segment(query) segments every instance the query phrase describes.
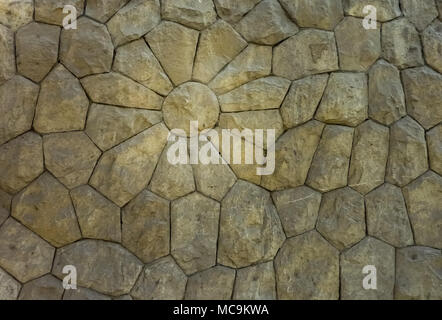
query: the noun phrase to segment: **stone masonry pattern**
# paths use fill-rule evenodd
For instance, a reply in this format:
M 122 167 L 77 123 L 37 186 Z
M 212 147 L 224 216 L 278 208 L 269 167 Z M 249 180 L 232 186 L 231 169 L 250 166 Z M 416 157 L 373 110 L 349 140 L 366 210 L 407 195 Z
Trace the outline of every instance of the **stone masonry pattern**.
M 442 0 L 0 0 L 0 299 L 433 299 L 442 300 Z M 198 119 L 199 129 L 275 129 L 275 172 L 261 176 L 256 174 L 257 164 L 171 164 L 167 158 L 169 130 L 181 128 L 189 135 L 189 122 Z M 365 290 L 362 285 L 365 265 L 377 267 L 377 290 Z M 64 266 L 76 266 L 78 290 L 63 290 Z M 64 5 L 72 5 L 78 12 L 77 29 L 63 29 Z M 363 27 L 365 5 L 377 7 L 377 29 Z M 209 141 L 220 156 L 221 143 Z

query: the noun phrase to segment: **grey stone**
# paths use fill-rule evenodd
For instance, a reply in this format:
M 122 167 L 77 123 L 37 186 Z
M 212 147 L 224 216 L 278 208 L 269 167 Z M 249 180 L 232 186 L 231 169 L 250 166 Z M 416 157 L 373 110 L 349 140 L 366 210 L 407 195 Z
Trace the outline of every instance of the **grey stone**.
M 401 0 L 401 5 L 404 16 L 408 18 L 416 27 L 419 31 L 423 31 L 438 15 L 438 11 L 434 0 L 422 0 L 418 1 L 410 0 Z
M 2 58 L 0 65 L 0 84 L 1 84 L 10 79 L 14 76 L 16 67 L 15 57 L 14 40 L 14 33 L 8 28 L 0 24 L 0 54 Z
M 162 18 L 176 22 L 192 28 L 200 30 L 204 29 L 215 22 L 217 17 L 214 5 L 212 0 L 162 0 L 161 7 Z
M 438 173 L 440 175 L 442 175 L 442 123 L 431 130 L 427 132 L 426 136 L 427 140 L 429 156 L 430 165 L 431 169 Z
M 401 15 L 401 10 L 399 4 L 400 0 L 363 0 L 365 1 L 357 0 L 343 0 L 343 4 L 345 12 L 348 15 L 354 16 L 358 17 L 363 18 L 367 16 L 367 12 L 364 12 L 364 7 L 368 5 L 374 6 L 377 10 L 377 20 L 381 22 L 385 22 L 393 19 Z
M 86 7 L 86 15 L 102 23 L 106 22 L 120 9 L 130 0 L 88 0 Z
M 185 299 L 190 300 L 229 300 L 231 299 L 235 278 L 235 270 L 221 266 L 217 266 L 194 275 L 190 277 L 187 285 Z
M 425 59 L 428 65 L 432 67 L 440 73 L 442 73 L 442 62 L 440 58 L 442 54 L 442 22 L 435 19 L 434 23 L 427 27 L 422 35 L 423 47 Z
M 63 25 L 63 21 L 67 14 L 63 13 L 63 10 L 66 5 L 72 5 L 76 10 L 77 16 L 83 15 L 84 5 L 85 0 L 35 0 L 35 20 L 38 21 L 50 24 L 53 24 L 61 26 Z
M 274 267 L 272 261 L 237 270 L 237 276 L 235 281 L 235 285 L 233 299 L 238 300 L 276 300 L 276 288 Z
M 6 272 L 2 269 L 0 267 L 0 299 L 4 301 L 7 300 L 16 300 L 18 296 L 21 289 L 21 284 Z
M 42 277 L 31 281 L 25 284 L 22 289 L 19 296 L 19 300 L 61 300 L 64 290 L 62 284 L 62 282 L 51 275 L 46 275 Z
M 214 0 L 216 7 L 218 15 L 224 20 L 230 23 L 234 23 L 237 22 L 249 11 L 257 4 L 262 0 L 244 0 L 240 1 L 234 0 Z

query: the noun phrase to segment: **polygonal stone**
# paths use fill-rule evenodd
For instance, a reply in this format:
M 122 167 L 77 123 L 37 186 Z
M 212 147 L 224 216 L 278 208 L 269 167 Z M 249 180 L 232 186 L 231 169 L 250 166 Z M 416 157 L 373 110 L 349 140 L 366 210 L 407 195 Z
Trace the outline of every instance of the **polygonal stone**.
M 32 232 L 14 219 L 8 218 L 0 228 L 0 266 L 6 271 L 22 282 L 26 282 L 39 277 L 50 272 L 55 249 L 45 241 Z
M 341 255 L 340 262 L 341 288 L 341 299 L 346 300 L 392 300 L 393 298 L 395 279 L 395 249 L 391 246 L 371 237 L 367 237 L 359 243 Z M 365 266 L 374 266 L 376 269 L 376 290 L 368 290 L 363 287 L 364 278 L 368 276 L 364 272 Z
M 442 22 L 435 19 L 435 22 L 428 27 L 424 32 L 422 37 L 424 53 L 426 62 L 440 73 L 442 73 L 442 63 L 440 57 L 442 54 Z
M 330 78 L 322 100 L 316 115 L 316 119 L 326 123 L 339 124 L 350 126 L 356 126 L 368 118 L 368 88 L 366 75 L 361 73 L 332 73 Z
M 253 80 L 269 75 L 271 71 L 272 57 L 272 48 L 269 46 L 260 46 L 252 44 L 248 44 L 250 45 L 245 49 L 212 80 L 209 85 L 212 90 L 219 94 L 223 94 L 244 84 Z
M 247 42 L 227 23 L 222 20 L 219 20 L 208 28 L 201 32 L 193 72 L 193 79 L 207 84 L 220 70 L 243 50 L 247 46 Z
M 1 282 L 0 291 L 0 298 L 2 301 L 7 300 L 16 300 L 20 292 L 21 288 L 21 284 L 6 272 L 2 269 L 0 267 L 0 284 Z
M 4 191 L 0 190 L 0 226 L 9 216 L 11 207 L 12 197 Z
M 43 157 L 42 140 L 40 136 L 32 132 L 27 133 L 18 137 L 1 146 L 0 147 L 0 188 L 7 192 L 15 193 L 21 190 L 43 172 Z
M 401 0 L 402 9 L 405 17 L 407 17 L 416 27 L 419 31 L 423 31 L 438 15 L 438 10 L 436 6 L 435 1 L 431 0 L 423 0 L 419 1 L 409 0 Z
M 257 4 L 262 0 L 244 0 L 240 1 L 234 0 L 214 0 L 216 7 L 218 15 L 224 20 L 230 23 L 234 23 L 237 22 L 249 11 Z
M 58 278 L 64 278 L 63 269 L 65 265 L 72 265 L 76 267 L 78 285 L 98 291 L 102 293 L 117 296 L 128 293 L 134 285 L 142 269 L 143 265 L 136 257 L 121 246 L 117 244 L 98 240 L 82 240 L 59 249 L 56 254 L 52 271 Z
M 39 87 L 30 81 L 20 76 L 16 76 L 0 86 L 0 114 L 2 115 L 0 118 L 0 145 L 11 139 L 31 129 L 34 116 L 35 107 L 39 91 Z
M 194 60 L 199 34 L 196 30 L 190 29 L 173 22 L 164 21 L 145 37 L 145 38 L 153 52 L 161 64 L 171 80 L 175 85 L 179 85 L 191 79 Z
M 395 66 L 390 64 L 384 60 L 380 60 L 370 69 L 369 76 L 369 117 L 385 125 L 389 125 L 406 115 L 405 96 L 402 86 L 399 70 Z
M 162 19 L 170 20 L 192 28 L 200 30 L 204 29 L 216 21 L 217 15 L 212 0 L 162 0 L 161 7 Z
M 335 33 L 339 55 L 340 66 L 342 70 L 357 71 L 365 71 L 378 59 L 381 54 L 381 39 L 380 28 L 368 30 L 364 28 L 362 19 L 347 17 L 336 27 Z
M 98 159 L 101 154 L 100 150 L 96 147 L 84 132 L 68 132 L 66 133 L 57 133 L 44 136 L 43 141 L 43 147 L 44 151 L 46 168 L 61 182 L 70 189 L 87 183 Z
M 54 68 L 42 83 L 34 120 L 34 127 L 36 131 L 43 133 L 59 132 L 66 131 L 83 130 L 89 105 L 89 101 L 80 83 L 63 65 L 60 64 Z
M 10 79 L 14 76 L 15 72 L 15 58 L 14 39 L 14 35 L 12 31 L 6 27 L 0 24 L 0 55 L 2 59 L 0 62 L 0 84 Z
M 130 43 L 117 49 L 113 69 L 140 83 L 156 92 L 163 95 L 167 95 L 173 88 L 172 84 L 158 61 L 144 40 L 142 39 Z
M 348 15 L 364 18 L 367 16 L 367 12 L 364 12 L 364 8 L 368 5 L 374 6 L 377 10 L 377 20 L 381 22 L 385 22 L 393 19 L 401 15 L 401 10 L 399 4 L 399 0 L 367 0 L 363 1 L 359 0 L 343 0 L 343 4 L 345 12 Z
M 177 129 L 181 129 L 190 137 L 190 130 L 191 122 L 198 121 L 198 128 L 194 128 L 200 130 L 213 128 L 218 121 L 219 111 L 219 105 L 216 95 L 205 85 L 195 82 L 188 82 L 174 89 L 164 101 L 163 109 L 164 121 L 170 130 Z
M 403 191 L 414 233 L 415 241 L 417 245 L 422 245 L 442 249 L 442 244 L 441 232 L 442 230 L 442 216 L 441 212 L 442 204 L 442 177 L 430 171 L 425 174 L 404 188 Z
M 318 145 L 324 126 L 325 125 L 317 121 L 311 121 L 303 125 L 289 130 L 277 141 L 275 148 L 275 161 L 276 167 L 274 173 L 267 176 L 263 176 L 262 181 L 262 186 L 270 190 L 279 190 L 287 188 L 292 188 L 300 186 L 305 183 L 307 176 L 313 157 Z
M 273 262 L 269 262 L 237 270 L 237 276 L 235 281 L 235 285 L 233 299 L 238 300 L 276 300 L 276 293 L 275 274 L 273 264 Z
M 104 153 L 96 167 L 89 184 L 95 188 L 108 198 L 121 207 L 137 195 L 140 191 L 144 189 L 151 178 L 161 153 L 166 143 L 168 132 L 164 124 L 158 124 Z
M 442 75 L 427 67 L 423 67 L 405 70 L 403 70 L 402 75 L 407 105 L 407 110 L 408 114 L 418 121 L 425 129 L 429 129 L 442 121 L 442 108 L 440 107 L 442 104 L 442 90 L 439 89 L 442 87 Z
M 389 129 L 370 120 L 358 126 L 355 130 L 348 182 L 349 186 L 362 194 L 366 194 L 384 182 L 385 173 L 389 149 Z
M 428 156 L 424 129 L 415 121 L 408 116 L 396 122 L 390 129 L 390 147 L 389 158 L 387 166 L 386 181 L 392 184 L 395 184 L 402 187 L 406 185 L 428 170 Z
M 60 33 L 60 29 L 59 27 L 38 23 L 32 23 L 18 30 L 16 37 L 17 65 L 18 72 L 36 82 L 40 82 L 48 73 L 57 62 L 58 57 L 58 53 Z
M 366 229 L 364 199 L 360 194 L 350 188 L 347 187 L 324 194 L 319 213 L 317 225 L 317 230 L 337 248 L 340 250 L 350 247 L 364 238 Z
M 324 192 L 343 187 L 347 185 L 347 179 L 349 164 L 352 148 L 353 135 L 354 131 L 352 128 L 341 126 L 327 125 L 324 130 L 320 141 L 311 165 L 307 181 L 308 185 L 320 191 Z
M 217 266 L 196 274 L 189 278 L 185 296 L 185 300 L 229 300 L 231 299 L 235 278 L 235 270 L 221 266 Z
M 102 23 L 106 22 L 120 9 L 130 0 L 88 0 L 86 8 L 86 15 Z
M 64 291 L 63 287 L 62 282 L 51 275 L 46 275 L 42 277 L 31 281 L 25 284 L 22 289 L 20 293 L 19 300 L 61 300 Z
M 66 290 L 64 294 L 63 295 L 63 300 L 73 300 L 77 301 L 88 300 L 111 300 L 111 298 L 105 295 L 99 293 L 93 290 L 77 286 L 77 289 L 73 290 Z
M 220 223 L 220 232 L 218 246 L 218 263 L 228 266 L 237 267 L 245 267 L 253 264 L 270 260 L 273 258 L 285 239 L 285 236 L 276 210 L 271 200 L 269 193 L 263 189 L 245 181 L 238 181 L 232 188 L 223 200 L 222 205 Z
M 271 109 L 275 109 L 280 107 L 290 86 L 290 81 L 283 78 L 275 77 L 265 77 L 248 83 L 223 95 L 219 96 L 220 105 L 223 112 L 231 112 L 257 110 Z
M 315 228 L 322 196 L 321 194 L 305 186 L 303 186 L 296 188 L 272 193 L 272 197 L 280 217 L 285 233 L 289 237 L 293 237 L 311 230 Z
M 251 42 L 266 45 L 273 45 L 297 33 L 299 29 L 287 16 L 285 12 L 277 0 L 263 0 L 255 7 L 235 26 L 239 33 L 249 42 Z
M 74 209 L 68 191 L 64 186 L 48 173 L 45 173 L 26 188 L 14 197 L 12 204 L 12 216 L 57 248 L 73 242 L 81 238 L 81 235 Z
M 438 173 L 440 175 L 442 175 L 442 123 L 426 133 L 427 140 L 429 156 L 430 165 L 431 169 Z
M 111 35 L 113 42 L 116 47 L 136 39 L 140 38 L 153 29 L 157 25 L 161 22 L 160 9 L 160 4 L 159 0 L 132 0 L 112 17 L 107 24 L 107 27 Z
M 291 238 L 286 241 L 275 259 L 275 267 L 278 299 L 284 300 L 329 299 L 339 299 L 339 252 L 331 245 L 316 231 L 311 231 L 296 237 Z
M 328 80 L 328 75 L 315 75 L 299 80 L 293 82 L 289 91 L 280 109 L 284 124 L 285 127 L 290 128 L 297 126 L 311 120 L 313 117 L 325 90 Z
M 416 247 L 409 247 L 397 250 L 396 255 L 396 274 L 395 299 L 404 300 L 438 300 L 442 299 L 442 285 L 438 272 L 442 267 L 442 257 L 441 250 L 431 248 L 415 246 Z
M 383 58 L 401 69 L 422 65 L 424 63 L 422 55 L 421 45 L 419 35 L 413 24 L 405 18 L 400 18 L 383 24 L 382 29 L 382 40 Z
M 83 14 L 84 6 L 84 0 L 35 0 L 35 20 L 41 22 L 63 26 L 63 21 L 68 14 L 63 12 L 64 7 L 67 5 L 73 6 L 76 10 L 76 17 L 77 17 Z
M 87 238 L 98 239 L 116 242 L 121 242 L 120 208 L 94 190 L 94 189 L 89 186 L 85 185 L 72 190 L 70 193 L 76 213 L 83 238 Z
M 211 267 L 216 264 L 216 258 L 219 216 L 220 207 L 219 203 L 211 199 L 205 197 L 198 193 L 193 193 L 189 195 L 172 202 L 171 209 L 171 254 L 186 274 L 191 274 Z
M 302 31 L 283 42 L 274 49 L 273 62 L 273 71 L 275 75 L 284 77 L 293 80 L 299 79 L 309 75 L 334 71 L 339 69 L 337 51 L 334 33 L 320 30 L 309 29 Z
M 148 263 L 162 257 L 168 255 L 170 246 L 170 225 L 169 202 L 146 190 L 144 190 L 123 209 L 122 218 L 122 244 L 137 255 L 143 262 Z
M 441 19 L 442 17 L 442 1 L 440 0 L 436 0 L 436 4 L 438 8 L 439 14 L 439 19 Z
M 404 199 L 400 188 L 389 184 L 384 185 L 366 195 L 366 202 L 367 228 L 368 234 L 384 241 L 396 247 L 405 247 L 414 244 L 412 231 Z
M 77 29 L 63 29 L 61 34 L 60 57 L 60 61 L 73 73 L 79 78 L 88 75 L 109 72 L 111 68 L 113 57 L 113 47 L 111 38 L 108 31 L 105 26 L 85 17 L 81 17 L 77 22 Z
M 297 24 L 302 27 L 309 27 L 318 29 L 333 30 L 338 23 L 343 17 L 343 10 L 341 0 L 281 0 L 280 2 Z
M 151 264 L 146 266 L 134 287 L 131 294 L 135 299 L 150 300 L 179 300 L 184 298 L 185 291 L 187 280 L 186 276 L 173 259 L 169 256 L 167 256 L 158 260 Z
M 34 8 L 34 0 L 7 0 L 0 3 L 0 23 L 9 28 L 15 31 L 20 27 L 29 23 L 33 20 Z

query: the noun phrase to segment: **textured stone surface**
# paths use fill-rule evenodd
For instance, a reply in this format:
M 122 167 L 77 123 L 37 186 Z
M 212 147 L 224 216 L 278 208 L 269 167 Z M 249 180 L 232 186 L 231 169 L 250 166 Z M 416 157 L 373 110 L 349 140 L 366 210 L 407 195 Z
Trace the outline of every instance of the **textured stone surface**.
M 195 179 L 196 189 L 203 194 L 212 198 L 216 200 L 221 201 L 222 199 L 234 184 L 236 181 L 236 177 L 232 170 L 224 161 L 223 164 L 203 164 L 193 165 L 193 172 Z
M 21 288 L 21 284 L 17 281 L 15 279 L 2 269 L 0 267 L 0 284 L 1 282 L 0 291 L 0 299 L 4 301 L 5 300 L 16 300 L 19 294 Z
M 368 15 L 363 11 L 365 6 L 370 5 L 376 7 L 377 11 L 377 21 L 383 22 L 391 20 L 401 15 L 400 2 L 400 0 L 367 0 L 363 1 L 359 0 L 343 0 L 343 6 L 346 14 L 353 16 L 364 18 Z
M 39 90 L 38 86 L 34 84 L 30 81 L 20 76 L 16 76 L 0 86 L 0 112 L 2 116 L 0 119 L 0 145 L 15 137 L 31 129 Z
M 6 191 L 6 192 L 15 193 L 21 190 L 29 183 L 40 175 L 43 171 L 43 155 L 42 140 L 40 136 L 34 133 L 29 132 L 14 139 L 0 147 L 0 188 Z
M 14 39 L 14 35 L 12 31 L 8 28 L 0 24 L 0 54 L 2 58 L 0 65 L 0 84 L 8 80 L 14 76 L 15 72 L 15 58 Z
M 0 190 L 0 226 L 9 216 L 11 207 L 12 197 L 8 194 L 7 193 Z
M 212 0 L 162 0 L 161 7 L 162 19 L 170 20 L 192 28 L 200 30 L 204 29 L 216 21 L 217 14 Z
M 401 4 L 404 15 L 406 17 L 414 24 L 419 31 L 423 31 L 429 23 L 431 23 L 438 15 L 438 11 L 434 0 L 423 0 L 419 1 L 407 0 L 401 0 Z
M 396 247 L 405 247 L 414 244 L 413 235 L 404 199 L 400 188 L 389 184 L 384 185 L 366 195 L 367 230 L 368 234 L 384 241 Z
M 169 202 L 146 190 L 144 190 L 123 209 L 122 214 L 122 244 L 139 257 L 143 262 L 148 263 L 168 254 L 170 246 L 170 225 Z
M 275 266 L 278 298 L 284 300 L 301 300 L 310 299 L 318 300 L 328 299 L 339 299 L 339 252 L 332 246 L 316 231 L 315 230 L 287 240 L 279 252 L 275 260 Z
M 109 19 L 130 0 L 88 0 L 86 8 L 86 15 L 97 20 L 102 23 L 104 23 Z
M 51 275 L 47 275 L 40 278 L 31 281 L 25 284 L 22 289 L 19 296 L 19 300 L 61 300 L 63 294 L 64 288 L 63 290 L 62 282 Z
M 77 290 L 66 290 L 64 294 L 63 295 L 63 300 L 73 300 L 77 301 L 90 300 L 111 300 L 111 298 L 105 295 L 103 295 L 93 290 L 77 286 Z
M 390 130 L 390 149 L 386 175 L 386 181 L 390 183 L 403 187 L 424 173 L 428 168 L 428 159 L 426 142 L 424 129 L 415 121 L 409 117 L 405 117 L 393 124 Z
M 189 277 L 185 298 L 189 300 L 227 300 L 231 299 L 235 278 L 235 270 L 221 266 L 217 266 Z
M 33 17 L 34 9 L 34 0 L 23 0 L 15 1 L 7 0 L 0 3 L 0 23 L 9 28 L 15 31 L 20 27 L 27 24 L 32 21 Z
M 67 133 L 57 133 L 44 136 L 43 141 L 43 145 L 46 168 L 61 182 L 68 188 L 73 188 L 87 183 L 91 175 L 95 165 L 101 154 L 99 150 L 88 137 L 84 132 L 69 132 Z
M 350 247 L 364 238 L 366 229 L 364 199 L 360 194 L 350 188 L 346 187 L 324 194 L 319 213 L 317 225 L 317 230 L 337 248 L 342 250 Z
M 396 257 L 396 275 L 395 298 L 402 300 L 438 300 L 442 299 L 442 285 L 439 272 L 442 267 L 442 257 L 441 250 L 437 250 L 432 248 L 422 247 L 410 247 L 397 250 Z
M 282 244 L 285 238 L 281 224 L 276 210 L 267 191 L 247 182 L 242 181 L 238 181 L 232 188 L 223 200 L 221 208 L 220 229 L 218 248 L 218 262 L 226 266 L 239 267 L 243 267 L 272 259 Z
M 82 240 L 57 250 L 52 271 L 58 277 L 62 279 L 64 276 L 62 270 L 65 265 L 75 265 L 77 269 L 77 277 L 78 285 L 98 291 L 105 294 L 116 295 L 116 296 L 128 293 L 133 286 L 142 269 L 142 263 L 134 256 L 118 244 L 96 240 Z M 125 270 L 124 275 L 120 270 Z
M 435 20 L 424 32 L 422 36 L 424 54 L 426 62 L 432 67 L 440 73 L 442 73 L 442 62 L 440 58 L 442 54 L 442 21 Z
M 70 5 L 74 7 L 77 12 L 77 16 L 79 16 L 83 13 L 84 5 L 85 0 L 35 0 L 35 17 L 36 21 L 62 26 L 64 18 L 67 14 L 63 13 L 63 10 L 66 5 Z
M 233 23 L 238 22 L 242 17 L 244 15 L 249 11 L 257 4 L 262 0 L 244 0 L 240 1 L 234 0 L 214 0 L 218 14 L 221 18 L 228 22 Z
M 442 124 L 440 124 L 426 133 L 427 140 L 429 156 L 430 165 L 431 169 L 438 173 L 440 175 L 442 175 Z
M 233 299 L 238 300 L 276 300 L 276 289 L 274 267 L 272 262 L 268 262 L 257 265 L 241 269 L 237 271 L 237 276 L 235 281 L 235 285 Z
M 12 204 L 12 216 L 39 235 L 54 246 L 60 247 L 80 239 L 81 235 L 74 209 L 67 189 L 52 176 L 48 173 L 45 173 L 14 197 Z
M 430 171 L 420 177 L 415 181 L 404 188 L 403 191 L 415 237 L 415 241 L 417 245 L 422 245 L 442 249 L 442 240 L 440 236 L 442 228 L 442 217 L 441 213 L 442 203 L 442 177 Z
M 273 62 L 273 71 L 275 75 L 284 77 L 293 80 L 299 79 L 309 75 L 327 72 L 334 71 L 339 69 L 338 62 L 338 58 L 335 37 L 332 32 L 309 29 L 301 32 L 283 42 L 274 49 Z
M 341 299 L 346 300 L 393 300 L 395 277 L 395 249 L 391 246 L 374 238 L 368 237 L 341 255 L 340 261 L 341 265 L 340 273 L 341 277 Z M 376 266 L 376 283 L 377 287 L 376 290 L 366 290 L 363 286 L 363 281 L 366 276 L 362 271 L 366 265 Z

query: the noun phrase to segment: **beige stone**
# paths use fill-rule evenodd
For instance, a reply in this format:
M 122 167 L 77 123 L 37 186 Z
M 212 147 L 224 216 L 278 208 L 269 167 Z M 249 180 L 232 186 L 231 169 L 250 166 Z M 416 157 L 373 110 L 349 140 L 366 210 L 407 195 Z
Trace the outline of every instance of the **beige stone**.
M 224 20 L 230 23 L 234 23 L 237 22 L 249 11 L 257 4 L 262 0 L 244 0 L 240 1 L 234 0 L 214 0 L 216 7 L 218 15 Z
M 273 264 L 273 262 L 268 262 L 257 265 L 237 270 L 233 299 L 238 300 L 276 300 L 276 293 L 275 274 Z
M 46 275 L 42 277 L 31 281 L 25 284 L 22 289 L 19 296 L 19 300 L 61 300 L 64 291 L 63 287 L 62 282 L 51 275 Z
M 200 30 L 204 29 L 216 21 L 217 15 L 212 0 L 162 0 L 161 7 L 162 18 L 166 20 L 170 20 L 192 28 Z
M 435 20 L 424 32 L 422 36 L 424 54 L 426 63 L 432 67 L 440 73 L 442 73 L 442 62 L 440 58 L 442 54 L 442 21 Z
M 339 250 L 351 247 L 365 237 L 366 230 L 364 199 L 360 194 L 350 188 L 346 187 L 324 194 L 319 213 L 317 225 L 317 230 Z
M 189 277 L 185 298 L 187 300 L 231 300 L 235 277 L 235 270 L 221 266 L 217 266 Z
M 335 37 L 333 33 L 325 31 L 310 29 L 301 31 L 283 42 L 274 49 L 273 62 L 273 74 L 293 80 L 299 79 L 311 75 L 338 70 L 338 58 Z
M 15 58 L 14 39 L 14 35 L 12 31 L 8 28 L 0 24 L 0 55 L 2 59 L 0 63 L 0 85 L 14 76 L 15 72 Z
M 5 192 L 1 190 L 0 191 L 0 225 L 9 217 L 10 213 L 12 198 L 12 196 Z
M 40 136 L 32 132 L 30 132 L 16 138 L 1 146 L 0 147 L 0 188 L 7 192 L 14 193 L 19 191 L 40 175 L 43 171 L 43 155 L 42 140 Z
M 438 173 L 440 175 L 442 175 L 442 123 L 426 133 L 426 135 L 428 148 L 430 165 L 431 169 Z
M 35 0 L 35 20 L 41 22 L 63 26 L 63 21 L 67 14 L 62 12 L 64 8 L 67 4 L 73 6 L 76 10 L 76 16 L 79 16 L 83 14 L 84 6 L 84 0 Z
M 382 184 L 384 180 L 389 149 L 389 129 L 370 120 L 358 126 L 355 130 L 348 182 L 349 186 L 364 195 Z
M 66 133 L 57 133 L 44 136 L 43 141 L 43 145 L 45 160 L 45 166 L 54 176 L 68 188 L 74 188 L 83 184 L 87 184 L 97 161 L 101 155 L 100 151 L 92 142 L 84 132 L 68 132 Z
M 346 14 L 349 15 L 358 17 L 363 18 L 367 16 L 367 12 L 364 12 L 364 7 L 368 5 L 374 6 L 377 10 L 377 20 L 381 22 L 385 22 L 393 19 L 401 15 L 401 10 L 399 4 L 400 0 L 366 0 L 362 1 L 360 0 L 343 0 L 343 6 Z
M 88 0 L 86 8 L 86 15 L 102 23 L 106 22 L 120 9 L 126 4 L 127 4 L 129 0 Z
M 14 197 L 12 204 L 12 216 L 50 243 L 56 247 L 61 247 L 80 239 L 81 235 L 78 223 L 68 190 L 64 186 L 48 173 L 45 173 Z
M 0 23 L 9 28 L 15 31 L 20 27 L 29 23 L 33 20 L 34 8 L 34 0 L 5 0 L 0 3 Z
M 0 267 L 0 284 L 1 282 L 0 291 L 0 298 L 2 301 L 9 300 L 16 300 L 20 292 L 21 288 L 21 284 L 6 272 L 2 269 Z
M 199 37 L 199 33 L 195 30 L 185 27 L 173 22 L 164 21 L 159 25 L 145 37 L 150 47 L 171 80 L 176 86 L 190 80 L 192 76 L 192 71 L 194 62 L 194 58 Z
M 414 24 L 419 31 L 423 31 L 438 15 L 438 10 L 436 4 L 434 0 L 423 0 L 419 1 L 409 0 L 401 0 L 401 4 L 404 15 L 406 17 Z
M 122 244 L 141 259 L 143 262 L 148 263 L 165 256 L 169 253 L 170 245 L 170 224 L 169 201 L 165 200 L 146 190 L 144 190 L 123 209 L 122 216 Z
M 274 262 L 275 266 L 277 289 L 278 299 L 285 300 L 304 300 L 308 299 L 321 300 L 337 300 L 339 297 L 339 252 L 332 246 L 316 231 L 311 231 L 287 240 L 279 252 Z

